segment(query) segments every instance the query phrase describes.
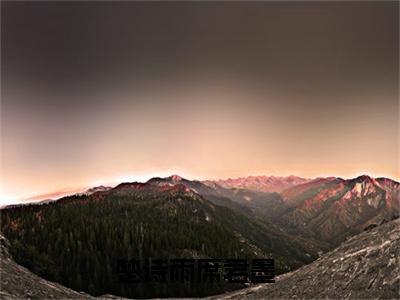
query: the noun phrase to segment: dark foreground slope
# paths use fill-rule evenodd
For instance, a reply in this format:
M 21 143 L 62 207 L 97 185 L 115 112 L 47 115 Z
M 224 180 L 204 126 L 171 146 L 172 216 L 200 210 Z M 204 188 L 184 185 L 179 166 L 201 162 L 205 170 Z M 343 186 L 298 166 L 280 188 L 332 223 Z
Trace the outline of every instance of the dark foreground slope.
M 88 299 L 92 298 L 86 294 L 77 292 L 56 283 L 45 280 L 29 271 L 29 270 L 17 264 L 11 257 L 8 252 L 8 241 L 2 236 L 0 236 L 0 278 L 1 282 L 0 287 L 0 299 L 17 299 L 36 298 L 47 299 L 58 298 Z
M 261 285 L 213 297 L 211 299 L 267 299 L 278 298 L 282 299 L 299 298 L 363 299 L 368 298 L 380 298 L 395 299 L 399 298 L 400 271 L 398 267 L 399 263 L 400 237 L 400 220 L 398 219 L 365 232 L 348 240 L 335 250 L 328 253 L 313 263 L 293 272 L 277 277 L 277 283 Z M 0 291 L 0 299 L 43 298 L 56 298 L 87 299 L 91 297 L 83 293 L 79 293 L 55 283 L 47 281 L 33 274 L 17 264 L 10 258 L 6 245 L 7 241 L 1 236 L 0 241 L 1 280 Z
M 400 299 L 400 258 L 400 218 L 361 233 L 347 240 L 334 250 L 326 254 L 314 262 L 295 271 L 279 276 L 275 284 L 266 284 L 215 297 L 212 299 L 255 299 L 259 298 L 268 299 L 278 298 L 282 299 L 297 298 L 308 299 L 312 298 L 349 299 L 364 299 L 368 298 L 395 299 Z

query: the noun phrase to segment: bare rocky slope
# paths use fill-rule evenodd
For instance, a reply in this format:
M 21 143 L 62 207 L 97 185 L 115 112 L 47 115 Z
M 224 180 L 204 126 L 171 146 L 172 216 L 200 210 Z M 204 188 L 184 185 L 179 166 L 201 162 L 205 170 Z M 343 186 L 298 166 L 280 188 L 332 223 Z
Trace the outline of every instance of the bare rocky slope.
M 93 298 L 86 294 L 77 292 L 56 283 L 45 280 L 29 271 L 29 270 L 17 264 L 10 256 L 8 250 L 8 242 L 4 237 L 0 235 L 0 295 L 0 299 L 25 299 L 29 298 L 38 299 L 55 299 L 53 298 L 61 299 L 65 298 L 82 299 L 86 299 Z
M 293 299 L 309 299 L 313 298 L 324 299 L 400 299 L 400 218 L 365 231 L 348 239 L 337 248 L 321 257 L 314 262 L 295 271 L 276 277 L 276 283 L 259 285 L 223 295 L 212 297 L 212 299 Z
M 6 238 L 0 234 L 0 299 L 97 299 L 101 300 L 112 299 L 125 299 L 127 298 L 117 297 L 113 295 L 103 295 L 97 298 L 82 292 L 78 292 L 57 283 L 46 280 L 36 275 L 24 267 L 21 266 L 13 260 L 8 251 L 9 243 Z

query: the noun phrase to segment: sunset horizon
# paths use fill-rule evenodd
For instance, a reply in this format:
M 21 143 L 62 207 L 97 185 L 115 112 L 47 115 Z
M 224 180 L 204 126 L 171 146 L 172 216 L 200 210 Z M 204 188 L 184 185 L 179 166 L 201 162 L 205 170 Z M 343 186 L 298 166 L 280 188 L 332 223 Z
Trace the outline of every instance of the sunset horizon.
M 145 174 L 134 176 L 120 176 L 113 179 L 99 180 L 91 182 L 90 184 L 72 187 L 61 186 L 60 188 L 54 190 L 33 194 L 18 198 L 12 198 L 2 197 L 0 203 L 0 207 L 9 205 L 28 204 L 33 204 L 45 200 L 57 200 L 63 197 L 85 192 L 89 189 L 103 186 L 113 188 L 122 183 L 145 183 L 151 179 L 156 178 L 165 178 L 177 176 L 183 179 L 194 181 L 211 181 L 232 180 L 252 177 L 259 178 L 265 177 L 270 178 L 281 178 L 296 177 L 309 180 L 313 180 L 323 178 L 340 178 L 346 180 L 350 180 L 364 176 L 367 176 L 375 179 L 378 178 L 386 178 L 400 183 L 399 179 L 386 176 L 376 176 L 366 173 L 362 173 L 351 176 L 324 175 L 322 176 L 300 176 L 295 174 L 279 175 L 252 174 L 244 176 L 216 177 L 196 177 L 189 175 L 182 176 L 186 173 L 168 172 L 156 172 L 149 174 Z

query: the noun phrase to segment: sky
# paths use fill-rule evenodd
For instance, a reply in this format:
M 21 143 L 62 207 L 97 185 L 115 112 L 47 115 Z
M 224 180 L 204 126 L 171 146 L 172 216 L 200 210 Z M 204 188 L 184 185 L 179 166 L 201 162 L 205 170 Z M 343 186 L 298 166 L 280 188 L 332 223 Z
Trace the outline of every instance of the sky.
M 399 123 L 398 79 L 399 57 L 399 2 L 391 2 L 146 2 L 13 2 L 1 1 L 1 203 L 14 203 L 36 195 L 66 193 L 89 186 L 147 179 L 153 176 L 176 174 L 192 179 L 211 179 L 257 175 L 296 175 L 305 177 L 334 176 L 349 178 L 362 174 L 400 179 L 398 159 Z

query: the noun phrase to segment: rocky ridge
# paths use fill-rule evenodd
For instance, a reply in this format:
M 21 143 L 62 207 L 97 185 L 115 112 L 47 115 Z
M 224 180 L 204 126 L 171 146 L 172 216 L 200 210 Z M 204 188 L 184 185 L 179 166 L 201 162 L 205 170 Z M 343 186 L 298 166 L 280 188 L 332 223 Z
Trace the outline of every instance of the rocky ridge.
M 56 283 L 48 281 L 34 274 L 26 268 L 19 265 L 13 260 L 8 251 L 8 241 L 0 234 L 0 278 L 1 282 L 0 293 L 0 299 L 25 299 L 29 298 L 52 299 L 68 298 L 79 299 L 93 299 L 90 295 L 78 292 Z
M 210 299 L 309 299 L 313 298 L 326 299 L 400 299 L 400 256 L 400 218 L 365 231 L 348 239 L 337 248 L 321 257 L 312 263 L 292 272 L 276 277 L 276 284 L 263 284 L 226 294 L 213 297 Z

